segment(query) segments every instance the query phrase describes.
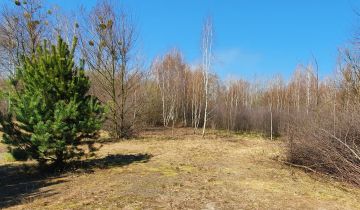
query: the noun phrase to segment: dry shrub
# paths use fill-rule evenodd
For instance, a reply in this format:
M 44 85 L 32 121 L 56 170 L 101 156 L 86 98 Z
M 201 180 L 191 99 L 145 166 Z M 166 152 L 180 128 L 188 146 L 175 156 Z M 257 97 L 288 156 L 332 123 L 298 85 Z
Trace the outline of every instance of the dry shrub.
M 293 122 L 289 134 L 288 161 L 295 164 L 305 166 L 311 169 L 331 175 L 335 177 L 355 184 L 360 186 L 360 112 L 355 109 L 346 111 L 332 113 L 329 109 L 327 110 L 322 109 L 322 113 L 313 113 L 304 116 L 298 115 Z

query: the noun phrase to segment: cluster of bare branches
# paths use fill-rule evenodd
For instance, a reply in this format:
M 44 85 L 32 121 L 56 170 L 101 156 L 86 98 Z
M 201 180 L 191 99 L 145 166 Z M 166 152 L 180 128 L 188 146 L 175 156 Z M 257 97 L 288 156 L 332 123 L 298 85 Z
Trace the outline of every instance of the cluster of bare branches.
M 328 80 L 321 83 L 316 82 L 317 90 L 313 95 L 307 94 L 306 96 L 310 95 L 310 101 L 307 97 L 304 105 L 305 111 L 290 115 L 292 119 L 289 122 L 289 127 L 287 133 L 289 140 L 288 156 L 289 162 L 304 166 L 309 169 L 326 173 L 338 178 L 360 185 L 360 137 L 359 116 L 360 118 L 359 99 L 359 94 L 360 76 L 359 59 L 356 51 L 347 51 L 342 55 L 343 61 L 339 64 L 338 75 L 334 80 Z
M 100 99 L 104 103 L 108 105 L 109 112 L 107 124 L 112 132 L 113 136 L 117 138 L 129 137 L 133 135 L 134 127 L 141 106 L 139 89 L 143 78 L 143 73 L 138 64 L 134 62 L 135 58 L 134 51 L 137 35 L 136 28 L 131 16 L 122 8 L 118 8 L 106 1 L 102 1 L 95 7 L 85 19 L 85 25 L 79 27 L 79 34 L 82 45 L 82 54 L 91 71 L 91 77 L 94 82 L 94 86 L 93 91 Z
M 186 66 L 184 62 L 181 54 L 177 50 L 173 50 L 173 51 L 165 55 L 164 58 L 160 58 L 155 61 L 152 67 L 156 78 L 161 96 L 162 106 L 162 110 L 163 124 L 166 128 L 171 121 L 173 128 L 179 114 L 178 111 L 186 107 L 182 104 L 185 102 L 184 98 L 185 94 L 184 91 L 186 87 Z M 187 112 L 184 109 L 183 112 Z
M 53 11 L 45 8 L 41 0 L 29 0 L 27 1 L 22 1 L 14 5 L 9 5 L 3 4 L 0 13 L 0 51 L 2 52 L 0 55 L 0 71 L 6 75 L 11 75 L 15 73 L 15 68 L 19 63 L 22 55 L 30 54 L 35 52 L 37 46 L 44 38 L 48 38 L 52 35 L 53 31 L 48 29 L 51 23 L 51 19 L 49 17 Z

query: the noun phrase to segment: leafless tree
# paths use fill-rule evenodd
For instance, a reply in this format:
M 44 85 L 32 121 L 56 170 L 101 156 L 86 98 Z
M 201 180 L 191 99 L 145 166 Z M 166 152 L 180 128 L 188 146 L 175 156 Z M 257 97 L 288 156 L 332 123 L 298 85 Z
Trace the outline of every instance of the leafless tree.
M 194 129 L 194 133 L 197 133 L 196 132 L 199 127 L 202 116 L 203 105 L 204 95 L 203 71 L 203 70 L 199 69 L 195 69 L 192 73 L 191 80 L 190 79 L 191 97 L 191 112 L 192 126 Z
M 119 8 L 107 1 L 100 1 L 91 12 L 84 22 L 89 24 L 81 27 L 80 39 L 82 44 L 82 53 L 93 74 L 93 78 L 99 87 L 99 98 L 108 105 L 109 111 L 109 121 L 113 136 L 117 138 L 130 137 L 133 132 L 134 124 L 136 121 L 136 113 L 140 106 L 137 91 L 140 86 L 142 78 L 142 72 L 140 67 L 137 62 L 134 50 L 137 37 L 136 28 L 131 16 L 122 8 Z
M 183 114 L 185 107 L 184 101 L 185 99 L 185 89 L 184 85 L 186 73 L 186 66 L 183 60 L 182 56 L 178 50 L 173 50 L 168 53 L 162 58 L 158 58 L 153 64 L 153 71 L 156 76 L 157 81 L 161 95 L 162 105 L 162 109 L 163 123 L 166 128 L 172 121 L 172 128 L 174 128 L 175 123 L 180 115 L 185 115 Z
M 204 118 L 202 135 L 204 138 L 205 134 L 206 126 L 208 118 L 208 112 L 209 90 L 209 77 L 212 65 L 213 53 L 213 26 L 211 18 L 210 17 L 205 20 L 203 27 L 202 36 L 202 68 L 203 72 L 204 88 L 204 93 L 205 97 L 204 102 L 205 103 L 204 108 Z
M 13 75 L 17 66 L 18 66 L 22 55 L 34 53 L 40 41 L 45 38 L 49 38 L 51 32 L 48 28 L 49 22 L 49 17 L 53 11 L 44 9 L 44 6 L 42 0 L 29 0 L 27 1 L 21 1 L 11 2 L 11 5 L 3 5 L 3 7 L 0 11 L 0 51 L 2 52 L 0 56 L 0 68 L 6 75 Z

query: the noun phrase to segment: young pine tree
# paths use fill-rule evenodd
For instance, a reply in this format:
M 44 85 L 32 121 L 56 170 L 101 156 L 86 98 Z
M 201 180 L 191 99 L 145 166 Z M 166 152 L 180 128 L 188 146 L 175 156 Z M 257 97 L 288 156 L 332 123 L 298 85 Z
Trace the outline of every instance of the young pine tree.
M 85 75 L 82 61 L 79 67 L 74 63 L 74 55 L 77 39 L 75 38 L 71 49 L 59 36 L 57 45 L 48 46 L 45 40 L 43 45 L 38 47 L 36 53 L 30 57 L 25 57 L 20 68 L 17 72 L 15 87 L 10 102 L 10 114 L 7 116 L 2 116 L 2 125 L 4 133 L 4 142 L 8 144 L 11 152 L 23 155 L 37 160 L 40 164 L 53 163 L 62 165 L 66 160 L 79 157 L 85 154 L 82 140 L 87 139 L 95 138 L 103 120 L 104 110 L 98 100 L 92 96 L 87 95 L 90 87 L 89 80 Z

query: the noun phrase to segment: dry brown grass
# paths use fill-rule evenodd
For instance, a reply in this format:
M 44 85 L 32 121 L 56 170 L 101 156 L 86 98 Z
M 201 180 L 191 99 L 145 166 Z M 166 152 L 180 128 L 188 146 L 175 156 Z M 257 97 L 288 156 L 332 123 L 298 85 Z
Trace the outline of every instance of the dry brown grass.
M 213 131 L 204 139 L 196 135 L 189 129 L 177 129 L 173 136 L 171 130 L 148 130 L 136 139 L 123 141 L 116 143 L 106 143 L 97 154 L 99 158 L 111 155 L 124 154 L 149 154 L 153 156 L 147 161 L 140 161 L 116 166 L 73 172 L 43 179 L 41 184 L 25 195 L 18 195 L 21 199 L 8 207 L 15 209 L 160 209 L 359 209 L 360 190 L 342 183 L 287 166 L 275 160 L 283 156 L 282 141 L 272 142 L 253 135 L 236 135 L 223 132 Z M 5 188 L 1 185 L 0 190 Z

